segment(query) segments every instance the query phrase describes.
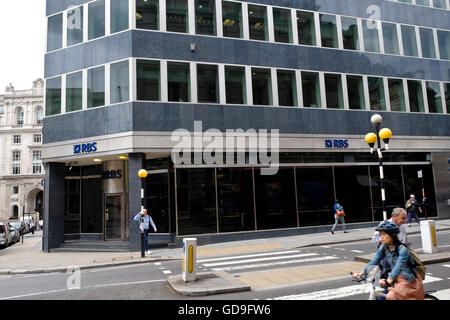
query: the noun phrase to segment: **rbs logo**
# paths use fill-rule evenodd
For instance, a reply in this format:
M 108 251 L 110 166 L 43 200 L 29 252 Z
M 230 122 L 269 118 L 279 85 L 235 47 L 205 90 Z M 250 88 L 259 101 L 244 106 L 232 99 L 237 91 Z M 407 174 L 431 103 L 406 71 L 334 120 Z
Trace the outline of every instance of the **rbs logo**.
M 344 148 L 344 149 L 349 147 L 348 140 L 335 140 L 327 139 L 326 141 L 325 139 L 325 144 L 326 148 L 335 148 L 340 149 Z
M 97 150 L 97 142 L 92 142 L 94 143 L 90 143 L 84 144 L 74 145 L 74 154 L 80 154 L 96 152 Z
M 121 179 L 122 177 L 122 170 L 113 170 L 111 171 L 106 171 L 102 172 L 102 179 Z

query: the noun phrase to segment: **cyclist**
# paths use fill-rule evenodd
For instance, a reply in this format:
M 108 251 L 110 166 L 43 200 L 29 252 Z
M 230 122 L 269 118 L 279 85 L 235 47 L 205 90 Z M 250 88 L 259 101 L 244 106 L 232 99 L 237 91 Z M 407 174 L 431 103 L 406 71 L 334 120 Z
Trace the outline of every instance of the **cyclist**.
M 416 270 L 413 259 L 407 247 L 398 240 L 399 228 L 395 223 L 386 221 L 375 229 L 380 232 L 381 242 L 382 244 L 379 248 L 375 256 L 369 264 L 365 267 L 361 273 L 354 273 L 352 277 L 357 278 L 362 276 L 367 277 L 369 267 L 378 265 L 382 259 L 387 258 L 392 269 L 387 279 L 381 279 L 380 284 L 383 288 L 387 284 L 392 285 L 395 281 L 395 286 L 388 289 L 387 300 L 424 300 L 424 291 L 423 280 Z

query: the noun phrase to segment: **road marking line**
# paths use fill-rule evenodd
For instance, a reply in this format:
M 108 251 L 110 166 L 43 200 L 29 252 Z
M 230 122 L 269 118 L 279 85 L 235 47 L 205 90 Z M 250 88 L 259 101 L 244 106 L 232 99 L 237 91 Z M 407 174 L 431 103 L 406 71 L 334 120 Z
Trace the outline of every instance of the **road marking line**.
M 159 262 L 155 262 L 154 265 L 159 266 L 162 264 Z
M 435 277 L 429 276 L 427 275 L 424 281 L 423 282 L 424 284 L 429 283 L 440 281 L 444 280 L 443 279 Z
M 445 267 L 450 268 L 450 265 L 443 265 L 443 267 Z
M 336 257 L 327 256 L 329 257 L 323 257 L 308 259 L 293 260 L 285 261 L 281 261 L 269 263 L 256 264 L 246 265 L 228 267 L 212 268 L 210 270 L 217 271 L 221 270 L 226 271 L 231 271 L 247 269 L 256 268 L 284 265 L 296 263 L 312 262 L 330 260 L 340 259 Z
M 198 260 L 197 262 L 199 263 L 215 261 L 226 261 L 244 258 L 260 257 L 264 256 L 279 255 L 295 253 L 297 253 L 300 251 L 294 250 L 290 251 L 275 252 L 256 254 L 248 255 L 234 256 L 219 258 Z
M 221 262 L 217 263 L 213 263 L 203 264 L 203 266 L 208 267 L 218 266 L 223 265 L 229 265 L 240 264 L 256 262 L 261 261 L 270 261 L 284 259 L 296 258 L 312 256 L 316 256 L 319 254 L 314 253 L 311 253 L 307 254 L 301 254 L 286 256 L 274 257 L 255 259 L 250 259 L 235 261 Z
M 41 292 L 29 294 L 14 296 L 8 297 L 4 297 L 0 298 L 0 300 L 16 299 L 19 298 L 29 297 L 37 295 L 47 294 L 60 292 L 67 291 L 71 291 L 68 289 L 59 289 L 61 290 L 56 290 Z
M 169 270 L 163 270 L 163 273 L 166 274 L 171 274 L 173 273 Z
M 364 251 L 356 250 L 350 250 L 351 252 L 360 253 L 364 253 Z
M 99 268 L 95 270 L 90 270 L 89 273 L 93 273 L 106 271 L 122 269 L 132 268 L 141 267 L 145 265 L 145 263 L 141 263 L 143 264 L 138 264 L 132 265 L 134 264 L 119 266 L 115 267 Z
M 267 300 L 328 300 L 346 297 L 354 295 L 369 293 L 371 289 L 371 284 L 364 284 L 362 285 L 356 285 L 334 289 L 329 289 L 315 292 L 296 295 L 283 296 L 269 299 Z
M 149 283 L 160 282 L 164 282 L 168 280 L 166 279 L 162 279 L 158 280 L 153 280 L 134 282 L 116 283 L 112 284 L 96 285 L 90 286 L 86 286 L 81 289 L 94 288 L 104 287 L 115 286 L 129 285 L 140 284 Z

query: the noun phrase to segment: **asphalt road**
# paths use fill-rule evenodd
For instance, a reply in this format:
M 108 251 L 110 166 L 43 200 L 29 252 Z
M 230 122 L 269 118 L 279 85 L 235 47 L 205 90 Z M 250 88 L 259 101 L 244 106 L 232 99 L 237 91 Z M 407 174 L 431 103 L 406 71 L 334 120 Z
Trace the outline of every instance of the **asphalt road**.
M 270 287 L 255 291 L 217 295 L 204 297 L 187 297 L 176 294 L 167 286 L 167 280 L 169 276 L 181 274 L 181 261 L 168 261 L 162 262 L 78 271 L 68 274 L 55 273 L 51 274 L 0 276 L 0 300 L 18 299 L 23 300 L 144 300 L 240 300 L 267 299 L 298 299 L 307 298 L 316 299 L 320 297 L 350 300 L 366 300 L 369 294 L 355 294 L 355 289 L 359 284 L 352 281 L 350 277 L 324 281 L 319 280 L 307 283 Z M 198 272 L 204 272 L 224 268 L 227 272 L 237 275 L 243 272 L 268 270 L 299 266 L 329 264 L 346 261 L 354 261 L 355 256 L 368 254 L 374 252 L 375 246 L 368 242 L 353 243 L 303 248 L 229 257 L 215 257 L 211 259 L 200 259 L 198 265 Z M 450 262 L 427 265 L 427 277 L 425 285 L 425 290 L 444 290 L 450 288 Z M 439 237 L 439 246 L 450 246 L 450 232 L 440 232 Z M 412 248 L 421 248 L 421 235 L 410 235 L 409 239 L 412 244 Z M 352 289 L 351 294 L 342 296 L 342 288 Z

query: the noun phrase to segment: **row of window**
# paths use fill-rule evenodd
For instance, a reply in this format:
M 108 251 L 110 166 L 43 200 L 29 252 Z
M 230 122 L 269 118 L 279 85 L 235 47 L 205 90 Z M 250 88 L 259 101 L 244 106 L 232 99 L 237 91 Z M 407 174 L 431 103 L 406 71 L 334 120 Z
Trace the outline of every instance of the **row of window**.
M 42 155 L 42 151 L 38 150 L 33 150 L 32 153 L 32 173 L 35 174 L 41 174 L 42 172 L 42 163 L 41 159 Z M 12 174 L 15 175 L 20 175 L 21 173 L 21 151 L 12 151 Z
M 221 6 L 216 5 L 216 0 L 195 0 L 195 13 L 191 13 L 188 0 L 136 0 L 136 28 L 237 38 L 333 48 L 437 59 L 450 60 L 450 31 L 384 22 L 380 21 L 291 9 L 272 7 L 229 1 L 221 1 Z M 66 11 L 67 27 L 66 46 L 97 38 L 105 35 L 105 0 L 100 0 Z M 110 34 L 129 28 L 129 0 L 110 0 L 111 4 Z M 63 47 L 63 13 L 48 17 L 48 51 L 59 49 Z M 83 8 L 88 8 L 88 32 L 83 37 Z M 161 5 L 165 6 L 164 20 L 161 16 Z M 223 19 L 215 18 L 220 15 Z
M 223 65 L 136 59 L 131 59 L 62 76 L 47 80 L 46 111 L 47 116 L 129 101 L 148 101 L 233 104 L 341 109 L 398 111 L 403 112 L 450 113 L 450 83 L 433 81 L 343 74 L 231 65 Z M 130 70 L 135 70 L 136 80 L 136 87 L 130 86 Z M 106 71 L 110 76 L 109 80 L 105 76 Z M 83 73 L 88 77 L 83 82 Z
M 398 2 L 416 5 L 421 6 L 431 7 L 439 9 L 446 9 L 450 10 L 450 3 L 446 0 L 387 0 L 389 1 Z
M 13 144 L 21 144 L 22 142 L 22 136 L 20 135 L 13 135 Z M 42 141 L 42 135 L 40 134 L 34 134 L 33 137 L 33 142 L 36 143 L 41 143 Z
M 16 126 L 22 127 L 24 124 L 24 109 L 21 107 L 17 107 L 19 108 L 16 108 L 13 121 Z M 36 125 L 43 125 L 44 111 L 42 107 L 38 107 L 35 111 L 35 115 L 34 120 Z

